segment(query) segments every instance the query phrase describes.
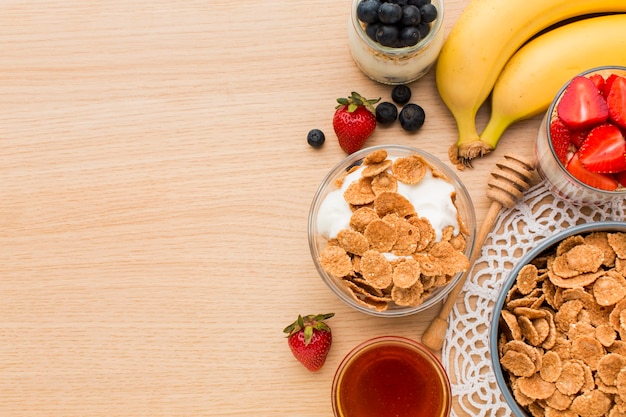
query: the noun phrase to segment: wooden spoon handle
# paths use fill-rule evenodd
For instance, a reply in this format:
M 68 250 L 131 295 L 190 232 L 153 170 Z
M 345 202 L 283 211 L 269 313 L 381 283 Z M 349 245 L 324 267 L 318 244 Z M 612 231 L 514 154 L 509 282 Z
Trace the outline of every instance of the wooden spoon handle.
M 518 156 L 511 154 L 505 154 L 504 159 L 496 164 L 496 169 L 491 173 L 492 177 L 489 181 L 487 195 L 492 201 L 485 218 L 475 237 L 474 245 L 470 259 L 470 266 L 463 274 L 460 279 L 448 295 L 439 313 L 433 320 L 422 336 L 422 343 L 434 351 L 441 350 L 447 332 L 449 315 L 454 306 L 474 263 L 482 252 L 483 245 L 497 218 L 502 207 L 512 208 L 529 187 L 531 172 L 534 168 L 532 163 Z

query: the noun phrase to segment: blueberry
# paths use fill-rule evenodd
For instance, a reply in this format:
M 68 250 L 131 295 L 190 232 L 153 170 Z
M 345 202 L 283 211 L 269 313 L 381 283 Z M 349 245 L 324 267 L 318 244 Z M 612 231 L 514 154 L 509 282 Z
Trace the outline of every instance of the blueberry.
M 432 1 L 428 0 L 408 0 L 408 4 L 411 5 L 417 6 L 418 8 L 426 4 L 428 4 Z
M 425 113 L 422 107 L 418 105 L 413 103 L 409 103 L 404 106 L 400 112 L 399 117 L 399 121 L 403 129 L 407 131 L 412 132 L 419 130 L 423 126 L 425 119 Z
M 423 21 L 417 25 L 417 28 L 420 34 L 420 39 L 424 39 L 429 33 L 431 28 L 430 29 L 430 24 L 426 23 Z
M 376 23 L 370 23 L 366 25 L 365 31 L 368 37 L 377 42 L 376 35 L 378 31 L 382 25 L 378 22 L 374 22 Z
M 392 89 L 391 96 L 392 100 L 396 103 L 401 104 L 405 104 L 409 102 L 412 94 L 411 90 L 408 86 L 404 85 L 397 85 Z
M 402 19 L 401 21 L 404 26 L 416 26 L 420 23 L 421 19 L 421 12 L 419 8 L 415 6 L 411 5 L 407 5 L 402 8 Z
M 421 17 L 422 22 L 429 23 L 433 22 L 437 17 L 437 11 L 436 7 L 432 4 L 428 3 L 420 7 Z
M 376 106 L 376 119 L 378 123 L 385 124 L 389 124 L 395 121 L 398 115 L 398 111 L 396 105 L 390 102 L 382 102 Z
M 407 26 L 402 28 L 400 32 L 399 37 L 398 46 L 405 47 L 410 47 L 416 45 L 421 39 L 418 28 L 411 26 Z
M 381 22 L 385 24 L 392 24 L 396 23 L 400 21 L 402 17 L 402 8 L 400 5 L 392 3 L 382 3 L 378 10 L 378 17 Z
M 399 36 L 399 32 L 397 27 L 392 25 L 382 25 L 379 29 L 376 34 L 376 39 L 381 45 L 389 47 L 393 47 L 397 44 Z
M 307 139 L 307 141 L 309 145 L 315 148 L 319 148 L 320 147 L 324 144 L 325 140 L 325 136 L 323 132 L 321 130 L 317 129 L 313 129 L 308 132 Z
M 392 3 L 397 4 L 401 6 L 404 6 L 408 4 L 408 0 L 387 0 L 388 3 Z
M 357 18 L 361 21 L 365 23 L 372 23 L 378 21 L 378 10 L 381 4 L 379 0 L 362 0 L 357 7 Z

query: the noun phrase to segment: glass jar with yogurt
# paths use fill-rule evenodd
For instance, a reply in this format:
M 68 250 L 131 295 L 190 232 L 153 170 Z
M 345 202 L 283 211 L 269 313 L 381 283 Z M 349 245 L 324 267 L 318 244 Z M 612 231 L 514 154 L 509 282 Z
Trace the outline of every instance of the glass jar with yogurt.
M 384 46 L 370 37 L 366 32 L 366 25 L 358 19 L 357 9 L 362 0 L 353 0 L 348 26 L 348 37 L 351 54 L 355 62 L 362 72 L 372 79 L 380 83 L 393 85 L 406 84 L 418 79 L 427 73 L 436 61 L 444 41 L 443 19 L 444 15 L 443 0 L 431 0 L 432 5 L 437 8 L 437 17 L 433 22 L 429 23 L 430 27 L 428 34 L 412 46 L 396 47 Z

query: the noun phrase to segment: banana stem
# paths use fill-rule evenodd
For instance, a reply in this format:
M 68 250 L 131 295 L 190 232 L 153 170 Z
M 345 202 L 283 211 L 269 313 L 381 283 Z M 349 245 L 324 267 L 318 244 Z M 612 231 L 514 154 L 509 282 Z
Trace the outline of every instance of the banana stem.
M 457 151 L 457 162 L 467 166 L 471 166 L 471 161 L 475 158 L 483 155 L 491 151 L 486 149 L 481 141 L 476 128 L 475 120 L 476 112 L 463 112 L 455 118 L 459 135 L 456 143 Z
M 496 148 L 498 143 L 505 131 L 505 130 L 514 122 L 506 118 L 502 117 L 497 114 L 492 112 L 491 116 L 488 122 L 483 131 L 480 135 L 480 141 L 487 147 L 492 149 L 492 150 Z

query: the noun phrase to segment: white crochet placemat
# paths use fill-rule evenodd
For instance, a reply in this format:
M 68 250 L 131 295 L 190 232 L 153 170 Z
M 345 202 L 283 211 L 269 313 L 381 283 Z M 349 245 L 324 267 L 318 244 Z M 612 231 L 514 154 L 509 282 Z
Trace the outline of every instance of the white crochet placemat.
M 451 380 L 453 395 L 458 402 L 452 411 L 452 416 L 512 416 L 512 411 L 508 408 L 496 383 L 489 352 L 489 326 L 492 319 L 492 310 L 502 284 L 517 261 L 539 241 L 572 225 L 603 220 L 624 220 L 625 208 L 623 202 L 594 207 L 579 207 L 554 197 L 542 182 L 530 188 L 524 195 L 523 200 L 511 209 L 503 209 L 485 242 L 482 252 L 464 286 L 461 296 L 463 301 L 462 306 L 457 303 L 449 318 L 449 326 L 442 350 L 442 361 L 448 371 Z

